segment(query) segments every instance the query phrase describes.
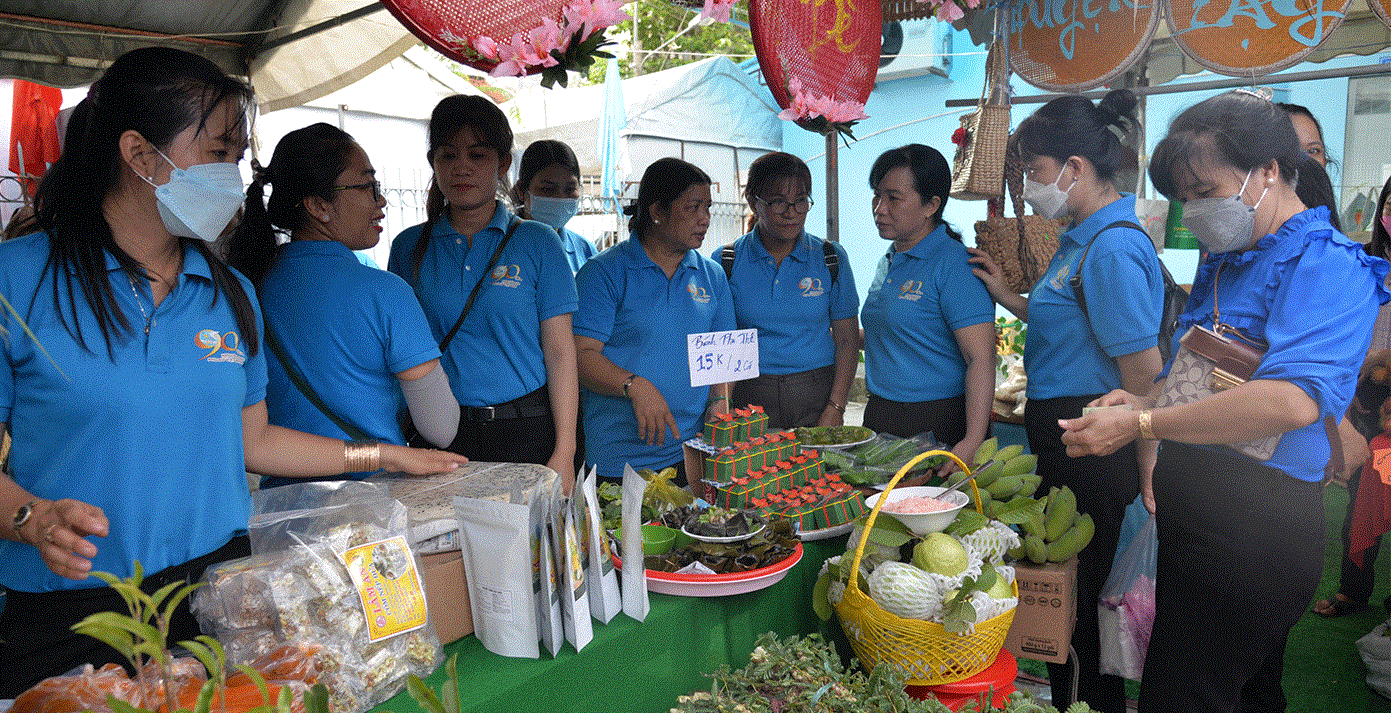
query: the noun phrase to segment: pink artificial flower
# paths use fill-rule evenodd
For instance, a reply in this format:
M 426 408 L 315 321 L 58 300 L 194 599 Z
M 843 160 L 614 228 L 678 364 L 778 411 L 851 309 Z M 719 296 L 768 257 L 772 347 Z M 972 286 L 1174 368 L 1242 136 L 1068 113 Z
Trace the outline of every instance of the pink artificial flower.
M 578 32 L 576 28 L 583 27 L 583 35 L 580 40 L 586 39 L 595 32 L 632 18 L 621 8 L 626 0 L 572 0 L 566 4 L 563 14 L 567 29 L 571 32 Z
M 964 12 L 953 0 L 948 0 L 937 7 L 936 16 L 939 20 L 950 23 L 964 17 Z
M 730 21 L 731 13 L 735 0 L 704 0 L 704 5 L 701 14 L 702 18 L 707 18 L 717 22 L 726 23 Z
M 869 118 L 864 111 L 864 105 L 853 101 L 837 101 L 833 98 L 807 91 L 798 78 L 794 77 L 788 81 L 790 105 L 778 114 L 779 118 L 793 121 L 823 117 L 829 124 L 842 124 Z
M 472 47 L 482 56 L 487 59 L 495 61 L 500 60 L 498 45 L 492 38 L 485 36 L 481 36 L 472 40 Z

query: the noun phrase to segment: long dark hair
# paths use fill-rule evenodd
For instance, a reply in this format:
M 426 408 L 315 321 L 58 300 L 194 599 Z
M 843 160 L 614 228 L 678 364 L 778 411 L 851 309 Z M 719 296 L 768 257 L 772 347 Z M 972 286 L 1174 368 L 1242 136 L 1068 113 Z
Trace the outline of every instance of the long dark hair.
M 1324 163 L 1336 167 L 1340 164 L 1328 154 L 1327 145 L 1324 141 L 1321 123 L 1306 106 L 1290 103 L 1280 102 L 1276 102 L 1275 105 L 1284 110 L 1292 116 L 1297 115 L 1308 118 L 1313 123 L 1318 134 L 1320 143 L 1323 144 Z
M 518 179 L 511 192 L 512 203 L 523 217 L 531 217 L 525 211 L 525 201 L 532 182 L 539 172 L 553 165 L 561 166 L 573 174 L 577 179 L 582 176 L 578 158 L 572 148 L 562 141 L 551 139 L 542 139 L 533 142 L 524 150 L 519 163 Z
M 497 152 L 500 161 L 511 153 L 514 136 L 505 114 L 489 98 L 473 95 L 452 95 L 441 100 L 432 111 L 428 127 L 429 148 L 426 159 L 432 163 L 437 150 L 454 139 L 461 129 L 469 128 L 479 140 Z M 412 253 L 412 283 L 418 281 L 420 266 L 433 234 L 434 225 L 444 214 L 447 205 L 437 177 L 432 176 L 426 203 L 426 221 Z
M 1097 104 L 1080 95 L 1070 95 L 1051 100 L 1020 123 L 1011 138 L 1012 144 L 1026 163 L 1034 157 L 1047 156 L 1063 164 L 1071 156 L 1082 156 L 1091 163 L 1101 181 L 1112 181 L 1117 171 L 1137 166 L 1135 151 L 1121 142 L 1121 136 L 1133 130 L 1136 124 L 1135 113 L 1137 99 L 1134 93 L 1124 88 L 1107 93 Z
M 125 131 L 136 131 L 155 147 L 166 148 L 177 134 L 193 125 L 203 130 L 212 111 L 227 100 L 244 111 L 252 100 L 250 87 L 224 74 L 213 62 L 201 56 L 173 48 L 153 46 L 130 51 L 115 60 L 75 109 L 65 134 L 64 152 L 45 174 L 36 194 L 36 228 L 47 231 L 51 251 L 44 271 L 54 271 L 53 300 L 61 322 L 80 345 L 91 353 L 81 329 L 74 284 L 94 313 L 110 357 L 114 360 L 113 337 L 134 335 L 133 326 L 116 301 L 107 272 L 105 254 L 110 253 L 131 279 L 149 280 L 141 265 L 117 245 L 102 211 L 103 199 L 115 187 L 124 164 L 118 142 Z M 256 354 L 259 338 L 252 303 L 236 277 L 201 240 L 182 238 L 183 246 L 191 245 L 207 260 L 214 282 L 213 305 L 222 291 L 226 293 L 249 354 Z M 66 316 L 61 307 L 60 292 L 65 288 L 70 308 Z
M 1337 200 L 1331 181 L 1326 171 L 1320 163 L 1312 157 L 1305 154 L 1297 165 L 1298 177 L 1295 188 L 1296 195 L 1307 208 L 1322 206 L 1329 211 L 1329 221 L 1334 228 L 1342 232 L 1338 211 Z
M 629 215 L 629 230 L 641 241 L 654 223 L 649 210 L 655 205 L 667 209 L 685 191 L 693 185 L 710 185 L 712 181 L 707 173 L 693 164 L 674 157 L 665 157 L 653 162 L 644 172 L 640 182 L 636 201 L 624 208 L 624 213 Z
M 1371 255 L 1385 259 L 1391 258 L 1391 238 L 1381 223 L 1380 218 L 1383 206 L 1391 197 L 1391 178 L 1387 179 L 1380 191 L 1375 208 L 1375 214 L 1371 230 L 1371 238 L 1365 249 Z
M 1186 109 L 1172 122 L 1168 133 L 1155 148 L 1148 170 L 1151 181 L 1160 193 L 1171 199 L 1177 199 L 1181 185 L 1176 179 L 1180 170 L 1193 177 L 1207 160 L 1216 159 L 1245 172 L 1277 161 L 1283 183 L 1291 184 L 1305 155 L 1300 146 L 1288 113 L 1267 99 L 1249 90 L 1233 90 L 1205 100 Z
M 943 155 L 934 148 L 920 144 L 911 144 L 885 151 L 877 158 L 869 173 L 869 185 L 873 190 L 891 170 L 900 167 L 908 167 L 913 176 L 914 185 L 921 202 L 925 203 L 935 196 L 940 198 L 939 206 L 932 218 L 935 226 L 942 225 L 949 237 L 959 242 L 963 240 L 962 235 L 943 219 L 943 212 L 948 202 L 951 183 L 951 170 Z
M 351 136 L 335 126 L 321 122 L 290 132 L 279 141 L 268 165 L 256 170 L 248 190 L 242 219 L 228 242 L 228 262 L 259 286 L 274 262 L 278 245 L 277 232 L 291 233 L 303 227 L 309 217 L 304 205 L 304 199 L 313 195 L 330 202 L 335 198 L 334 183 L 346 167 L 356 144 Z M 268 202 L 264 198 L 264 187 L 267 183 L 274 187 Z

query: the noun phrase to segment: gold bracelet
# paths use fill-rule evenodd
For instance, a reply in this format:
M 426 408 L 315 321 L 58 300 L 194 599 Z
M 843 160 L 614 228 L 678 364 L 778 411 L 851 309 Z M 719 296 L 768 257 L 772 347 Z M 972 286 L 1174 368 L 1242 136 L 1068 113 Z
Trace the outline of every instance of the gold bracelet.
M 1152 410 L 1143 410 L 1138 412 L 1138 425 L 1141 438 L 1148 440 L 1157 440 L 1152 428 Z
M 381 448 L 379 442 L 371 441 L 345 441 L 343 458 L 344 462 L 344 472 L 374 472 L 380 469 L 381 457 Z

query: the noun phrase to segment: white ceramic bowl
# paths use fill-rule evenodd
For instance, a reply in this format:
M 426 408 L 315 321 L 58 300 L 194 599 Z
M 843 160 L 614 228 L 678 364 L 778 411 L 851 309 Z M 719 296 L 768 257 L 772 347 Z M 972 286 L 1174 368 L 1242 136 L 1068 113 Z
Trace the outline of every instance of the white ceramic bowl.
M 954 520 L 961 509 L 969 503 L 969 496 L 959 490 L 951 492 L 943 498 L 955 506 L 950 509 L 927 513 L 901 513 L 893 512 L 889 509 L 895 501 L 913 497 L 939 497 L 947 488 L 930 486 L 913 487 L 897 488 L 886 493 L 878 493 L 866 499 L 866 507 L 871 510 L 882 497 L 889 496 L 879 514 L 888 515 L 901 522 L 913 533 L 920 536 L 935 532 L 941 532 Z

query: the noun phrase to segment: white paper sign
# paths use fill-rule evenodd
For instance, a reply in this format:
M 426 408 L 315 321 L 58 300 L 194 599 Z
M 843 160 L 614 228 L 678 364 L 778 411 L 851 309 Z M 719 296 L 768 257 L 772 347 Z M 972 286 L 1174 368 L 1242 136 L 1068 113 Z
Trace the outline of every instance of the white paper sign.
M 757 334 L 757 329 L 688 334 L 688 362 L 692 387 L 745 380 L 759 376 L 759 360 Z

